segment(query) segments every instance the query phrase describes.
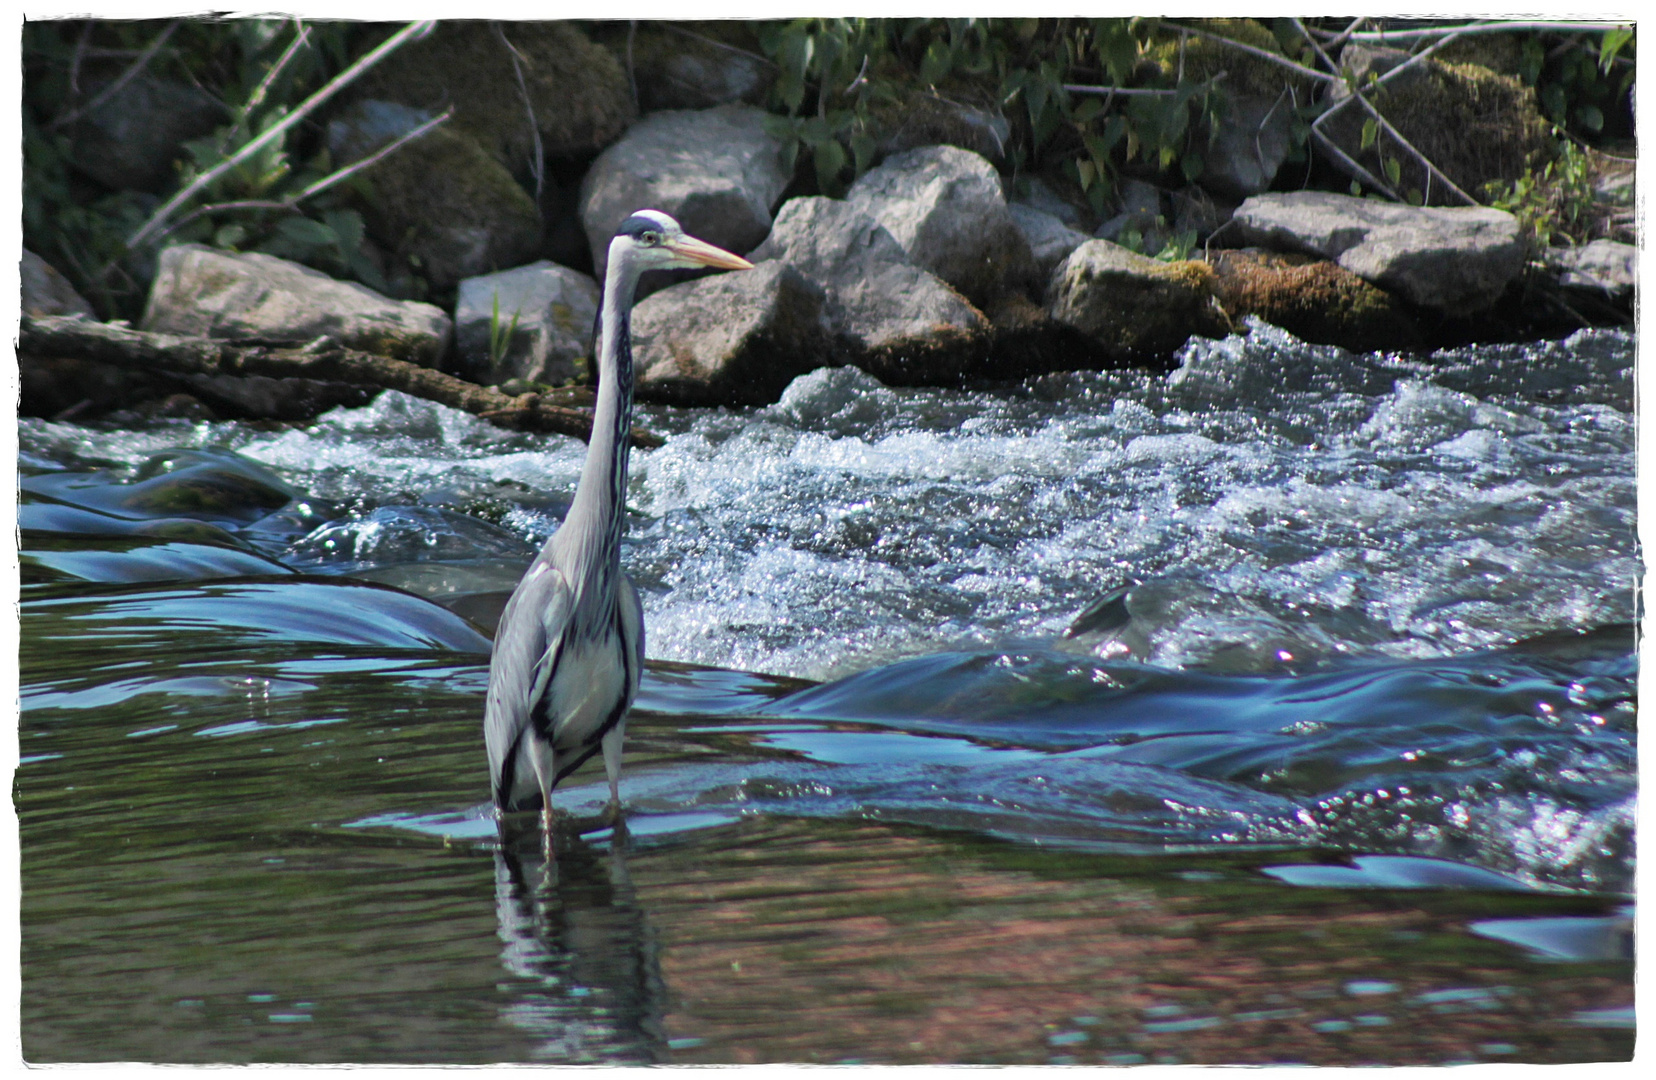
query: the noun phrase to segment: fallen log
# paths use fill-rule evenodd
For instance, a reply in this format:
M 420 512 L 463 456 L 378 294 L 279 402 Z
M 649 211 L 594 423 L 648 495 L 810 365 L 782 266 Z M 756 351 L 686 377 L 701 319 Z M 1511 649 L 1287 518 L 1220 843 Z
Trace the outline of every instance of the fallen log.
M 567 435 L 584 440 L 590 436 L 592 412 L 574 404 L 591 394 L 580 390 L 514 396 L 407 362 L 345 348 L 321 339 L 302 347 L 237 344 L 206 338 L 154 333 L 75 317 L 23 315 L 18 350 L 21 355 L 94 361 L 126 369 L 196 375 L 294 377 L 394 390 L 469 412 L 504 428 Z M 646 449 L 661 446 L 662 438 L 637 426 L 631 432 L 632 445 Z

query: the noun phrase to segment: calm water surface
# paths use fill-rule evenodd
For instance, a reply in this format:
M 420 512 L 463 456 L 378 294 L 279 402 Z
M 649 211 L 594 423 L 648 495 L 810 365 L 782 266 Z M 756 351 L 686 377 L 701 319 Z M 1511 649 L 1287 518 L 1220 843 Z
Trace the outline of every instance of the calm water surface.
M 564 511 L 580 468 L 580 443 L 495 431 L 465 415 L 392 394 L 301 428 L 169 423 L 134 432 L 21 421 L 21 756 L 23 1051 L 29 1061 L 1312 1063 L 1625 1060 L 1633 1048 L 1631 905 L 1636 784 L 1633 337 L 1615 332 L 1410 359 L 1308 346 L 1259 325 L 1248 337 L 1191 346 L 1174 374 L 1075 374 L 979 391 L 891 390 L 850 369 L 805 376 L 768 410 L 646 410 L 667 446 L 636 455 L 626 564 L 644 593 L 652 663 L 629 735 L 624 836 L 591 821 L 607 794 L 600 769 L 583 769 L 557 797 L 568 814 L 557 867 L 541 865 L 533 829 L 499 831 L 488 813 L 480 724 L 490 630 L 511 584 Z

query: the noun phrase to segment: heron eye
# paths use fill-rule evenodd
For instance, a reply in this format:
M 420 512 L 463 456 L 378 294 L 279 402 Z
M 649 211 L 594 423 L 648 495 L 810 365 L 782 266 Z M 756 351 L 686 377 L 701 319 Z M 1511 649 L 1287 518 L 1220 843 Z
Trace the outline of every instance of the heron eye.
M 647 231 L 641 234 L 641 240 L 647 246 L 657 246 L 661 241 L 661 234 L 651 231 Z

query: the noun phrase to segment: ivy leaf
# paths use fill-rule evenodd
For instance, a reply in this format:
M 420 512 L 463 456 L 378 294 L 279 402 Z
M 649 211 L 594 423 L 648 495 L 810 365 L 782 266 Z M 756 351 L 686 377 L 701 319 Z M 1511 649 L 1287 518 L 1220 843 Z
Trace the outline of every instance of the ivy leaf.
M 1365 152 L 1376 142 L 1379 130 L 1379 126 L 1376 118 L 1370 117 L 1363 124 L 1361 133 L 1360 150 Z
M 1592 132 L 1596 133 L 1602 130 L 1604 119 L 1602 111 L 1595 105 L 1585 104 L 1576 107 L 1574 111 L 1577 122 L 1583 127 Z
M 1395 187 L 1399 184 L 1401 172 L 1401 161 L 1397 158 L 1388 158 L 1384 160 L 1384 171 L 1391 184 Z
M 1074 109 L 1071 115 L 1071 120 L 1080 125 L 1085 125 L 1100 114 L 1103 110 L 1103 103 L 1099 98 L 1089 97 Z

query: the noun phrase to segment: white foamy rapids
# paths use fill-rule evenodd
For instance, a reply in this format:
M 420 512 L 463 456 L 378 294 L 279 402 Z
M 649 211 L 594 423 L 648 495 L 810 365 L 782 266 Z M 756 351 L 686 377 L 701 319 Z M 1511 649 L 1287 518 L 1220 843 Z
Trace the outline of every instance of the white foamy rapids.
M 1295 670 L 1343 653 L 1428 657 L 1501 644 L 1540 633 L 1631 620 L 1639 565 L 1635 548 L 1631 334 L 1594 330 L 1559 343 L 1466 348 L 1419 361 L 1311 346 L 1257 323 L 1248 337 L 1191 344 L 1170 377 L 1136 372 L 1058 375 L 994 391 L 894 390 L 853 369 L 822 370 L 796 380 L 778 405 L 763 410 L 642 410 L 640 421 L 670 435 L 664 448 L 635 453 L 626 561 L 645 598 L 650 656 L 821 679 L 909 655 L 1032 638 L 1053 641 L 1091 602 L 1128 583 L 1127 623 L 1073 640 L 1066 646 L 1175 666 Z M 150 443 L 228 446 L 277 469 L 302 488 L 365 516 L 378 506 L 426 501 L 481 514 L 536 543 L 548 533 L 576 483 L 585 448 L 573 439 L 504 432 L 456 411 L 387 392 L 366 409 L 332 411 L 309 427 L 271 434 L 232 424 L 173 426 L 140 440 L 25 420 L 22 448 L 58 451 L 69 438 L 81 457 L 139 461 Z

